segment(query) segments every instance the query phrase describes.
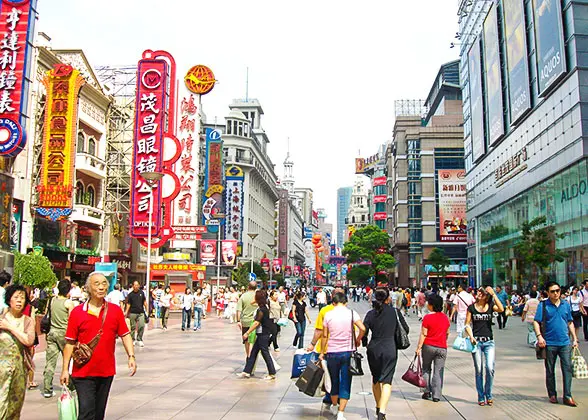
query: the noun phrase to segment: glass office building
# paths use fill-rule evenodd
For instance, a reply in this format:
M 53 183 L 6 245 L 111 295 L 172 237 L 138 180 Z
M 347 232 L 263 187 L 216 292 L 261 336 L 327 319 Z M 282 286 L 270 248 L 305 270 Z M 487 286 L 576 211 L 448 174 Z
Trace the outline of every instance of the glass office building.
M 353 187 L 342 187 L 337 190 L 337 246 L 342 248 L 345 240 L 344 236 L 346 228 L 345 220 L 347 216 L 350 206 Z

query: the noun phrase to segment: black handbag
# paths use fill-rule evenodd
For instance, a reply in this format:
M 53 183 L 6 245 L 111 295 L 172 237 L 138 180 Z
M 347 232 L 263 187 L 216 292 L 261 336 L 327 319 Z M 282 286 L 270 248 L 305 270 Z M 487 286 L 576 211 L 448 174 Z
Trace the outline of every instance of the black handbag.
M 410 347 L 410 342 L 408 334 L 404 327 L 401 323 L 399 317 L 397 309 L 394 309 L 396 314 L 397 320 L 397 327 L 395 333 L 395 340 L 396 346 L 398 350 L 402 350 L 406 349 Z
M 298 379 L 295 384 L 299 391 L 307 395 L 311 396 L 315 396 L 315 394 L 322 381 L 324 375 L 324 371 L 320 365 L 320 362 L 308 364 L 301 376 Z
M 354 349 L 352 353 L 350 358 L 349 371 L 352 376 L 363 376 L 364 374 L 362 367 L 362 363 L 363 355 L 357 351 L 356 343 L 355 330 L 353 320 L 353 312 L 351 311 L 352 316 L 351 319 L 352 341 L 352 346 Z
M 51 308 L 53 300 L 53 298 L 49 301 L 47 310 L 40 322 L 40 329 L 41 333 L 46 334 L 48 334 L 50 330 L 51 326 Z
M 539 347 L 538 342 L 537 343 L 535 347 L 536 355 L 536 359 L 539 360 L 546 360 L 547 358 L 547 351 L 546 346 L 544 347 Z M 540 332 L 544 339 L 544 334 L 545 330 L 544 326 L 547 321 L 546 318 L 547 314 L 545 301 L 543 302 L 542 303 L 542 321 L 540 324 Z

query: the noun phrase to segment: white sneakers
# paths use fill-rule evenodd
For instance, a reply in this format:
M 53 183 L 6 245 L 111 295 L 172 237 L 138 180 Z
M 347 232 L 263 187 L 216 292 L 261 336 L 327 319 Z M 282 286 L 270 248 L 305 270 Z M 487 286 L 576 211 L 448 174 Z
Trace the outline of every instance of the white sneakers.
M 144 347 L 144 345 L 143 341 L 139 341 L 137 342 L 139 347 Z

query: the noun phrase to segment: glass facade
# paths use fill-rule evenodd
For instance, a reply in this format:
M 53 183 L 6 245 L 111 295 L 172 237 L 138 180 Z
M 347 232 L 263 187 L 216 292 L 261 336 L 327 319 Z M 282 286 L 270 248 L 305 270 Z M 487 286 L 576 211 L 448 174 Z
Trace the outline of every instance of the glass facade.
M 517 274 L 517 262 L 514 256 L 513 247 L 520 236 L 520 228 L 523 222 L 530 221 L 539 216 L 546 216 L 548 225 L 555 225 L 557 234 L 563 236 L 556 241 L 556 248 L 567 253 L 566 261 L 555 264 L 551 271 L 551 277 L 562 285 L 581 282 L 585 278 L 584 269 L 588 262 L 588 161 L 585 159 L 549 179 L 524 192 L 507 202 L 479 217 L 478 226 L 480 233 L 480 257 L 482 276 L 482 283 L 505 284 L 515 284 L 519 279 L 524 288 L 529 281 Z

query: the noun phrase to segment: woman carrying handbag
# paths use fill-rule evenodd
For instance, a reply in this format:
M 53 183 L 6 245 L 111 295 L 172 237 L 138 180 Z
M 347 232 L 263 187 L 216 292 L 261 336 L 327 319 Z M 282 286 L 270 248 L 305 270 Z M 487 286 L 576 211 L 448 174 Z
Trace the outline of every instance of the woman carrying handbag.
M 422 354 L 423 362 L 423 377 L 426 384 L 426 390 L 421 397 L 424 399 L 432 399 L 433 402 L 439 402 L 442 396 L 443 372 L 447 355 L 447 341 L 450 331 L 450 323 L 448 317 L 443 312 L 443 300 L 440 296 L 434 295 L 428 298 L 428 307 L 429 313 L 423 317 L 421 332 L 419 342 L 415 352 L 418 357 Z
M 348 300 L 346 294 L 342 292 L 336 292 L 333 296 L 334 309 L 325 314 L 323 325 L 323 334 L 321 340 L 321 352 L 319 357 L 321 361 L 326 359 L 329 375 L 331 379 L 331 398 L 333 414 L 337 414 L 337 420 L 345 420 L 344 411 L 350 397 L 352 376 L 350 370 L 350 363 L 356 346 L 360 343 L 366 329 L 357 312 L 346 308 Z M 359 329 L 359 334 L 353 343 L 354 330 L 353 325 Z
M 401 313 L 390 305 L 391 300 L 388 288 L 376 288 L 375 295 L 374 308 L 367 313 L 364 320 L 366 331 L 366 338 L 363 343 L 367 346 L 367 357 L 372 377 L 372 388 L 376 406 L 377 420 L 386 419 L 386 410 L 392 389 L 391 385 L 397 364 L 398 348 L 395 337 L 398 328 L 403 328 L 408 334 L 409 328 Z M 367 331 L 371 331 L 371 337 L 367 345 Z

